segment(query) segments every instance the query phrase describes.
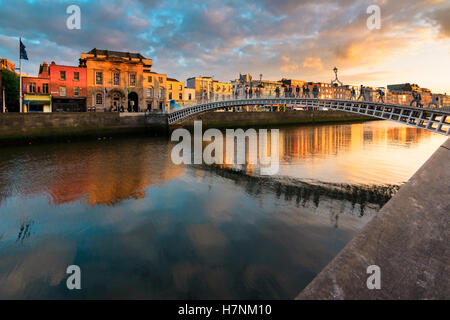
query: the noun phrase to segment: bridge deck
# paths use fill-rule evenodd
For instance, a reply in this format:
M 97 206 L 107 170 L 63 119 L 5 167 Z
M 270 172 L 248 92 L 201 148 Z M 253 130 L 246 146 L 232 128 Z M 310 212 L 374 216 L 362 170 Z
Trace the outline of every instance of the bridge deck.
M 168 121 L 170 125 L 181 121 L 190 116 L 203 112 L 226 108 L 233 108 L 245 106 L 266 105 L 293 105 L 321 109 L 328 109 L 337 110 L 365 115 L 381 119 L 395 121 L 441 134 L 446 135 L 450 135 L 450 111 L 445 109 L 437 108 L 419 108 L 410 106 L 390 104 L 377 102 L 331 99 L 297 98 L 256 98 L 252 99 L 244 99 L 210 102 L 196 105 L 175 110 L 170 113 Z

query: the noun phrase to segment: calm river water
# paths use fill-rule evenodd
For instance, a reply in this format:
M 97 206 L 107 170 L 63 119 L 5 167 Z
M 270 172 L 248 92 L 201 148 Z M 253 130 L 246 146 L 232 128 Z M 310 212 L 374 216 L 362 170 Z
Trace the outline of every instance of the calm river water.
M 280 130 L 280 170 L 278 176 L 260 177 L 215 167 L 175 165 L 170 160 L 171 144 L 167 138 L 144 137 L 121 139 L 105 139 L 84 142 L 21 146 L 2 148 L 0 154 L 0 298 L 73 299 L 95 298 L 206 299 L 293 299 L 370 219 L 398 188 L 401 183 L 406 182 L 446 138 L 435 134 L 389 122 L 375 121 L 355 124 L 285 127 Z M 66 269 L 70 264 L 81 267 L 81 290 L 68 290 Z

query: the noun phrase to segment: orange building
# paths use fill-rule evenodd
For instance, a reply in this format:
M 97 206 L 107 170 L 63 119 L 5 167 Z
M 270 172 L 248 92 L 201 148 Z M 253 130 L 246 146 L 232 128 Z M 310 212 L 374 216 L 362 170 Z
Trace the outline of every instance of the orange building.
M 147 59 L 139 53 L 135 53 L 104 50 L 99 50 L 95 48 L 88 52 L 81 54 L 80 67 L 85 67 L 87 70 L 87 102 L 88 106 L 95 106 L 98 111 L 112 111 L 123 110 L 125 112 L 137 112 L 146 110 L 148 106 L 146 102 L 146 96 L 144 84 L 144 77 L 148 81 L 148 77 L 152 77 L 151 69 L 153 63 L 152 59 Z
M 15 72 L 15 64 L 10 61 L 6 59 L 0 59 L 0 70 L 5 69 L 6 69 L 12 72 Z

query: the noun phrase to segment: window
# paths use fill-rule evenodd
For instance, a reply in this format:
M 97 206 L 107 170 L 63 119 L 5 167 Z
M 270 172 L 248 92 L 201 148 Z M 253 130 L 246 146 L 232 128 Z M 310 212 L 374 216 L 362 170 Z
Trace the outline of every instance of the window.
M 42 88 L 42 90 L 44 94 L 48 94 L 49 92 L 48 87 L 49 89 L 49 84 L 47 83 L 43 83 Z
M 79 81 L 79 72 L 74 72 L 74 79 L 75 81 Z
M 98 93 L 96 96 L 96 104 L 98 105 L 102 105 L 103 103 L 103 98 L 102 94 Z
M 60 96 L 66 96 L 66 88 L 65 86 L 61 86 L 59 92 L 60 90 Z
M 136 86 L 136 75 L 135 73 L 131 73 L 130 76 L 130 86 L 132 87 Z
M 182 85 L 179 85 L 179 90 L 183 90 Z
M 147 91 L 147 97 L 153 97 L 153 89 L 152 88 L 148 88 Z
M 169 84 L 169 90 L 172 90 L 172 84 Z
M 183 99 L 182 94 L 183 93 L 179 93 L 179 100 L 182 100 Z
M 66 80 L 66 72 L 64 71 L 60 71 L 60 80 Z
M 162 83 L 163 81 L 163 77 L 159 77 L 159 82 Z
M 36 91 L 36 84 L 34 82 L 30 82 L 29 87 L 29 92 L 31 93 L 35 93 Z
M 103 85 L 103 72 L 95 72 L 95 84 L 98 85 Z
M 74 96 L 79 96 L 80 94 L 80 88 L 78 87 L 74 87 Z
M 172 100 L 172 93 L 170 91 L 169 96 L 169 100 Z
M 148 82 L 150 82 L 151 84 L 152 80 L 152 76 L 148 76 Z
M 113 75 L 113 85 L 118 86 L 120 85 L 120 73 L 118 72 L 114 72 Z
M 188 95 L 188 100 L 192 100 L 192 95 L 190 92 Z

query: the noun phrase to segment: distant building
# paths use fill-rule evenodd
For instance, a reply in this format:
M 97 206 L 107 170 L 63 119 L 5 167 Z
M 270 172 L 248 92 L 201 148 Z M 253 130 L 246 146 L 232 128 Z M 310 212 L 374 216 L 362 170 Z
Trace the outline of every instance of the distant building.
M 184 90 L 184 100 L 185 104 L 191 105 L 189 104 L 195 104 L 197 100 L 196 101 L 195 89 L 193 88 L 189 88 L 185 87 Z
M 211 77 L 192 77 L 187 79 L 186 87 L 190 88 L 195 89 L 195 99 L 199 101 L 212 100 L 218 101 L 230 99 L 233 95 L 233 84 L 231 83 L 220 82 L 215 80 Z
M 276 89 L 279 88 L 281 95 L 285 86 L 282 81 L 278 81 L 264 80 L 260 79 L 258 80 L 254 80 L 251 74 L 240 74 L 238 78 L 233 81 L 232 82 L 234 86 L 234 93 L 241 97 L 245 97 L 246 93 L 245 92 L 250 90 L 255 91 L 256 90 L 260 92 L 261 96 L 275 96 Z
M 419 87 L 417 84 L 403 83 L 405 84 L 400 84 L 388 85 L 387 87 L 388 91 L 393 92 L 409 92 L 414 91 L 422 93 L 429 93 L 432 91 L 431 90 L 424 88 Z
M 0 59 L 0 70 L 4 69 L 8 70 L 12 72 L 15 72 L 15 64 L 11 62 L 7 59 Z
M 421 99 L 422 97 L 421 103 L 424 105 L 428 105 L 432 101 L 432 97 L 431 90 L 424 88 L 422 88 L 416 84 L 405 83 L 401 84 L 388 85 L 387 88 L 392 103 L 399 104 L 410 104 L 413 99 L 412 92 L 416 92 L 421 94 Z
M 181 82 L 176 79 L 172 78 L 167 78 L 167 97 L 166 97 L 168 101 L 175 100 L 181 102 L 184 100 L 184 89 L 185 85 L 184 82 Z

